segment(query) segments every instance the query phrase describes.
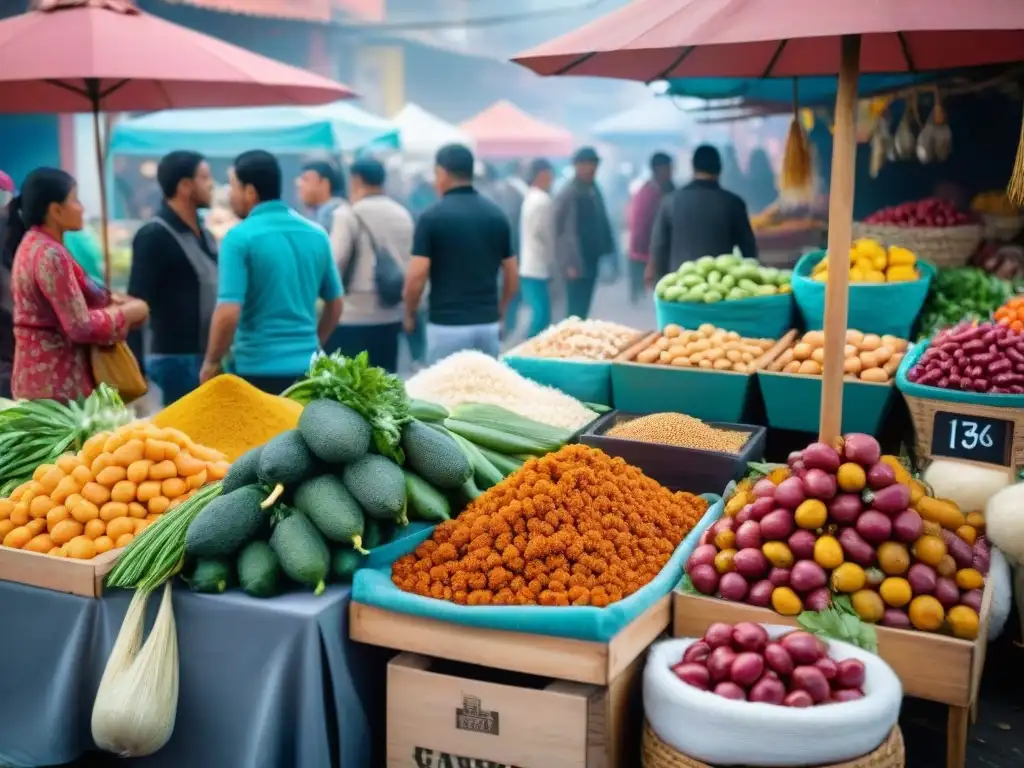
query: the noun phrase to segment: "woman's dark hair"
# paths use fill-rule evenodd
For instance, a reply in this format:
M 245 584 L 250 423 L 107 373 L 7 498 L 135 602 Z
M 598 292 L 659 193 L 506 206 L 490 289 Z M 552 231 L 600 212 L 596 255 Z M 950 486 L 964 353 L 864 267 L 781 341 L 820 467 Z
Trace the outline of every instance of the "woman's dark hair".
M 261 150 L 250 150 L 239 155 L 235 160 L 233 165 L 236 178 L 244 186 L 253 186 L 260 201 L 264 202 L 280 200 L 282 191 L 282 174 L 280 166 L 275 156 L 268 152 Z
M 20 194 L 15 196 L 7 205 L 7 224 L 3 248 L 3 264 L 10 269 L 13 264 L 15 252 L 30 227 L 42 225 L 45 221 L 49 208 L 52 204 L 65 202 L 77 184 L 74 177 L 65 171 L 56 168 L 42 167 L 31 171 L 23 183 Z

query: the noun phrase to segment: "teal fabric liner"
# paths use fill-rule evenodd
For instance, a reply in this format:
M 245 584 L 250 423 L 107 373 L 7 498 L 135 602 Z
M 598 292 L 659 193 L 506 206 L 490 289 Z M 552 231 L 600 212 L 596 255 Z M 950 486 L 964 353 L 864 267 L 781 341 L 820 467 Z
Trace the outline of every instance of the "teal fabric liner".
M 657 327 L 662 330 L 668 323 L 674 323 L 688 329 L 695 329 L 704 323 L 710 323 L 719 328 L 736 332 L 747 338 L 764 338 L 779 339 L 794 326 L 794 302 L 791 294 L 776 295 L 710 303 L 688 302 L 668 302 L 655 298 Z
M 818 432 L 820 421 L 821 395 L 821 377 L 784 374 L 760 371 L 757 375 L 766 410 L 768 425 L 774 428 L 813 433 Z M 859 432 L 877 435 L 887 416 L 894 401 L 896 387 L 847 380 L 843 384 L 843 396 L 842 433 Z
M 721 497 L 713 494 L 705 494 L 711 505 L 701 520 L 679 546 L 669 561 L 655 579 L 632 595 L 604 608 L 585 606 L 562 607 L 532 606 L 466 606 L 403 592 L 391 582 L 391 564 L 357 571 L 353 583 L 352 600 L 399 613 L 477 628 L 519 632 L 599 642 L 607 642 L 661 598 L 671 592 L 682 576 L 684 564 L 704 531 L 721 516 L 723 508 Z M 395 558 L 413 551 L 420 543 L 428 538 L 432 528 L 404 540 Z
M 613 362 L 611 374 L 612 398 L 617 409 L 631 413 L 679 412 L 707 421 L 742 423 L 754 379 L 752 375 L 659 365 Z
M 901 393 L 914 397 L 949 402 L 993 407 L 1019 408 L 1024 409 L 1024 395 L 995 393 L 991 394 L 946 389 L 910 382 L 907 376 L 910 370 L 920 359 L 929 345 L 930 340 L 912 345 L 902 360 L 896 376 L 896 386 Z
M 416 521 L 396 530 L 391 541 L 371 550 L 362 567 L 368 567 L 375 568 L 385 566 L 389 567 L 391 563 L 407 551 L 408 541 L 415 538 L 418 543 L 423 540 L 423 531 L 431 532 L 435 526 L 435 523 Z
M 880 335 L 888 334 L 908 340 L 911 336 L 911 330 L 927 296 L 930 284 L 935 275 L 935 268 L 927 262 L 919 261 L 917 266 L 922 278 L 913 282 L 877 284 L 850 284 L 849 291 L 847 328 Z M 810 279 L 812 269 L 826 255 L 823 250 L 806 253 L 798 262 L 792 276 L 793 294 L 807 330 L 819 330 L 823 328 L 825 296 L 825 284 Z
M 611 369 L 612 365 L 610 361 L 585 361 L 505 355 L 501 360 L 525 377 L 544 385 L 553 387 L 581 401 L 612 406 L 611 380 Z

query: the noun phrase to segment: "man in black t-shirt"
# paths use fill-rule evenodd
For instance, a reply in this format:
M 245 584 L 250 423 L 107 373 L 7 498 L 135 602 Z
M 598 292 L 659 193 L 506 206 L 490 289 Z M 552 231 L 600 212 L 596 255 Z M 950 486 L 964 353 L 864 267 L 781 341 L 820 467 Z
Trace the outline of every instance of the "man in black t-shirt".
M 411 262 L 407 271 L 404 295 L 406 332 L 411 333 L 415 328 L 419 303 L 428 280 L 431 287 L 427 332 L 427 359 L 432 363 L 460 350 L 475 349 L 496 357 L 500 350 L 500 323 L 509 302 L 518 290 L 518 271 L 509 221 L 499 207 L 478 193 L 473 186 L 474 156 L 466 146 L 452 144 L 441 148 L 436 155 L 435 183 L 441 199 L 424 212 L 416 224 Z M 499 299 L 499 271 L 501 275 L 501 287 Z

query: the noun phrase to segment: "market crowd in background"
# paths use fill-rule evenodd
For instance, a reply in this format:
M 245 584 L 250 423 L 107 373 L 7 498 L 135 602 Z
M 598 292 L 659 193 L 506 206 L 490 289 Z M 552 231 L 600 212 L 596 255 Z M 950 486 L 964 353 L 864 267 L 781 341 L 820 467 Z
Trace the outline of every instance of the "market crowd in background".
M 135 234 L 126 295 L 106 290 L 99 239 L 84 226 L 75 180 L 57 169 L 36 169 L 16 192 L 10 179 L 0 177 L 0 192 L 6 196 L 0 298 L 0 395 L 67 400 L 86 395 L 93 389 L 88 348 L 127 339 L 143 371 L 170 403 L 222 371 L 232 371 L 266 392 L 279 393 L 302 375 L 317 350 L 353 355 L 366 351 L 372 364 L 397 372 L 404 345 L 414 365 L 430 364 L 460 350 L 477 350 L 493 356 L 566 316 L 589 317 L 598 283 L 628 275 L 622 301 L 641 302 L 655 279 L 684 261 L 738 247 L 745 256 L 757 256 L 745 202 L 719 184 L 724 162 L 715 147 L 701 146 L 693 154 L 692 182 L 676 188 L 672 157 L 659 151 L 650 157 L 648 178 L 632 188 L 616 182 L 609 196 L 597 181 L 602 159 L 592 146 L 575 151 L 567 178 L 560 179 L 550 159 L 535 158 L 503 168 L 480 162 L 466 145 L 450 144 L 437 151 L 432 175 L 392 178 L 384 164 L 371 156 L 358 159 L 347 169 L 327 160 L 308 161 L 293 180 L 285 179 L 279 159 L 262 150 L 239 154 L 228 171 L 227 214 L 213 215 L 217 190 L 209 162 L 201 154 L 184 149 L 167 154 L 155 167 L 160 196 L 150 219 Z M 292 183 L 300 210 L 285 202 Z

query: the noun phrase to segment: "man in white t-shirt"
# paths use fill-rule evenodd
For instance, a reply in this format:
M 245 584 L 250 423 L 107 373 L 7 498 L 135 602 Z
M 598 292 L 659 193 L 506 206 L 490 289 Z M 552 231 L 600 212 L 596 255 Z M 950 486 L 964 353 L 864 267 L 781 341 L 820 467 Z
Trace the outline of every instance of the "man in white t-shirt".
M 533 338 L 551 323 L 550 279 L 554 262 L 555 233 L 553 204 L 550 192 L 553 181 L 553 168 L 547 160 L 538 159 L 531 164 L 529 176 L 530 186 L 523 203 L 520 218 L 520 265 L 521 291 L 524 299 L 531 312 L 531 319 L 528 336 Z

